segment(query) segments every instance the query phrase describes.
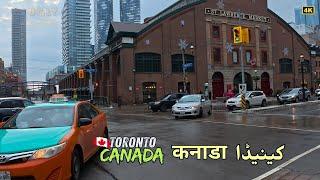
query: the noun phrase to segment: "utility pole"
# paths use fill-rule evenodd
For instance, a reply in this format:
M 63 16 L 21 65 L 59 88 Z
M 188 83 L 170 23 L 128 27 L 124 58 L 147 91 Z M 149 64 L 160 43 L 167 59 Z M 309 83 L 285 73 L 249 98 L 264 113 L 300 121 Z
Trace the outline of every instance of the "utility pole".
M 242 80 L 242 84 L 245 84 L 245 77 L 244 68 L 243 53 L 243 46 L 241 45 L 239 49 L 240 49 L 240 54 L 241 68 Z
M 93 77 L 92 73 L 96 72 L 96 69 L 92 69 L 90 65 L 89 68 L 90 69 L 84 69 L 86 70 L 85 71 L 89 73 L 89 87 L 90 95 L 90 99 L 92 102 L 94 98 L 93 95 L 94 88 L 93 83 Z M 79 79 L 84 79 L 85 75 L 84 76 L 84 71 L 83 69 L 81 69 L 77 72 L 79 73 L 78 76 L 79 74 Z
M 185 60 L 185 51 L 188 46 L 187 42 L 185 41 L 187 40 L 179 39 L 179 43 L 178 44 L 182 52 L 182 57 L 183 65 L 182 63 L 183 75 L 183 92 L 186 93 L 186 75 Z
M 304 56 L 302 53 L 300 56 L 301 69 L 302 81 L 302 89 L 303 97 L 303 101 L 305 101 L 305 83 L 304 80 L 305 82 L 304 77 L 304 63 L 305 59 L 304 61 Z

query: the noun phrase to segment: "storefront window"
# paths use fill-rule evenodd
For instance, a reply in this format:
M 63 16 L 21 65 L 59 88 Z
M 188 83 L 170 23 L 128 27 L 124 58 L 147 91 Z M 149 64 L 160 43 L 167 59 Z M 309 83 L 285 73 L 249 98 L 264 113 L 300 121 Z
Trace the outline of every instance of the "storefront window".
M 184 83 L 182 82 L 178 82 L 178 92 L 184 92 Z M 187 93 L 190 93 L 190 82 L 186 82 L 186 89 Z
M 285 89 L 290 88 L 290 85 L 291 83 L 287 81 L 288 82 L 283 82 L 283 88 Z
M 183 72 L 183 66 L 182 68 L 183 64 L 182 55 L 180 54 L 175 54 L 177 55 L 172 55 L 172 72 Z M 192 66 L 188 66 L 186 69 L 186 72 L 194 72 L 195 70 L 194 56 L 186 54 L 184 55 L 185 57 L 185 64 L 192 64 Z
M 293 69 L 292 60 L 290 59 L 281 59 L 279 60 L 280 68 L 280 73 L 292 73 Z
M 220 64 L 221 62 L 221 52 L 220 48 L 214 48 L 213 51 L 213 62 L 216 63 Z
M 160 54 L 150 53 L 139 53 L 135 55 L 135 66 L 136 72 L 161 72 L 161 56 Z
M 156 82 L 144 82 L 142 85 L 143 89 L 142 87 L 143 93 L 143 102 L 146 103 L 153 101 L 156 101 L 157 97 L 156 94 L 157 96 L 157 87 Z
M 268 64 L 268 60 L 267 51 L 261 51 L 261 57 L 262 65 L 267 65 Z
M 237 64 L 239 62 L 238 57 L 238 50 L 233 50 L 232 53 L 232 60 L 234 64 Z

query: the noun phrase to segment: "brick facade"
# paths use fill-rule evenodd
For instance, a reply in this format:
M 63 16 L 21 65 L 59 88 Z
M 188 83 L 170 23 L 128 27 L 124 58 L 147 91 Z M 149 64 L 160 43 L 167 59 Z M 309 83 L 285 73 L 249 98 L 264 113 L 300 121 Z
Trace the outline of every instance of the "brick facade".
M 132 36 L 127 32 L 118 32 L 110 30 L 108 43 L 110 48 L 108 52 L 102 55 L 104 63 L 109 72 L 100 74 L 101 79 L 97 79 L 104 88 L 106 82 L 109 90 L 96 90 L 97 94 L 109 97 L 115 102 L 120 95 L 123 103 L 137 103 L 145 101 L 146 95 L 143 91 L 145 82 L 156 82 L 155 87 L 149 86 L 155 93 L 155 99 L 159 99 L 166 94 L 178 91 L 178 83 L 183 81 L 183 73 L 172 72 L 172 56 L 182 53 L 178 45 L 179 39 L 184 39 L 195 48 L 187 48 L 185 54 L 194 57 L 194 72 L 187 73 L 187 80 L 190 84 L 190 93 L 197 93 L 204 90 L 204 83 L 209 83 L 211 94 L 215 93 L 215 87 L 211 86 L 214 73 L 221 73 L 223 77 L 223 83 L 222 94 L 226 92 L 228 87 L 234 89 L 235 76 L 241 72 L 239 52 L 237 63 L 233 62 L 232 53 L 227 52 L 226 45 L 231 43 L 236 51 L 241 47 L 232 43 L 232 28 L 240 25 L 250 29 L 250 43 L 243 46 L 243 60 L 246 61 L 246 52 L 251 55 L 251 61 L 254 65 L 245 62 L 245 71 L 251 78 L 255 75 L 268 75 L 270 87 L 274 92 L 283 89 L 284 82 L 290 82 L 291 87 L 300 86 L 301 78 L 299 71 L 299 57 L 302 52 L 306 59 L 310 59 L 308 46 L 300 36 L 286 23 L 279 17 L 267 8 L 267 0 L 256 2 L 249 0 L 244 0 L 240 3 L 236 0 L 225 0 L 224 10 L 228 11 L 246 13 L 270 18 L 270 22 L 251 21 L 243 19 L 239 22 L 239 19 L 205 14 L 205 8 L 218 9 L 216 0 L 183 0 L 178 2 L 141 25 L 141 29 Z M 137 72 L 135 64 L 136 55 L 140 53 L 153 53 L 161 56 L 161 67 L 159 72 Z M 288 59 L 292 61 L 293 72 L 285 73 L 280 72 L 279 59 Z M 133 43 L 119 43 L 115 43 L 125 37 L 133 37 Z M 214 60 L 216 49 L 220 49 L 220 60 Z M 305 75 L 309 88 L 311 83 L 311 73 Z M 265 37 L 261 39 L 261 32 L 265 32 Z M 263 62 L 262 53 L 267 54 Z M 259 89 L 262 85 L 260 79 L 258 83 Z M 219 35 L 212 33 L 218 29 Z M 110 89 L 109 83 L 114 83 Z M 101 65 L 100 59 L 97 64 Z

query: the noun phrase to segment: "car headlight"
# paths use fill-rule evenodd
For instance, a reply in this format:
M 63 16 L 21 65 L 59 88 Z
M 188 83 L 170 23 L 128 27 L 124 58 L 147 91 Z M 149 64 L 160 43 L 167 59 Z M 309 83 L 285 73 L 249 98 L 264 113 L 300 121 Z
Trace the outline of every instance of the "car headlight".
M 45 159 L 50 158 L 57 155 L 58 154 L 65 148 L 66 144 L 67 143 L 63 143 L 61 144 L 47 148 L 41 149 L 36 151 L 30 159 Z
M 157 105 L 160 104 L 160 101 L 158 101 L 153 104 Z
M 192 106 L 192 109 L 198 109 L 200 107 L 198 106 Z

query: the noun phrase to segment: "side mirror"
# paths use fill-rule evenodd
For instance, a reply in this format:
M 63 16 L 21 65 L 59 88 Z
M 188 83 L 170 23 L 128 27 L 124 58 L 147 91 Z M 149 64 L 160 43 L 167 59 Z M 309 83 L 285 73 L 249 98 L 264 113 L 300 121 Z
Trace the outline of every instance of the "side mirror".
M 81 127 L 82 126 L 86 126 L 91 124 L 92 122 L 92 120 L 88 118 L 80 118 L 79 121 L 79 126 Z

